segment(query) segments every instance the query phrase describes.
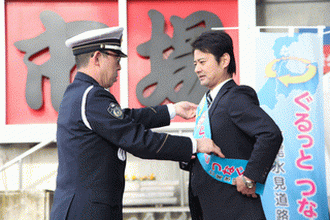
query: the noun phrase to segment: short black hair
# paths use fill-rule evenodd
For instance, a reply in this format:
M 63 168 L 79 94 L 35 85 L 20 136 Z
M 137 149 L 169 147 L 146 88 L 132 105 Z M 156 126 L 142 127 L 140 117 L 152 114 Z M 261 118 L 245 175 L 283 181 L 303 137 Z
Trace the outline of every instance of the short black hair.
M 215 56 L 216 59 L 218 63 L 220 62 L 220 58 L 224 53 L 228 53 L 230 56 L 230 62 L 228 68 L 228 74 L 232 77 L 233 74 L 236 73 L 236 64 L 234 55 L 233 48 L 232 38 L 224 31 L 220 30 L 215 30 L 217 31 L 208 31 L 201 34 L 192 44 L 193 52 L 196 50 L 199 50 L 205 53 L 210 53 Z

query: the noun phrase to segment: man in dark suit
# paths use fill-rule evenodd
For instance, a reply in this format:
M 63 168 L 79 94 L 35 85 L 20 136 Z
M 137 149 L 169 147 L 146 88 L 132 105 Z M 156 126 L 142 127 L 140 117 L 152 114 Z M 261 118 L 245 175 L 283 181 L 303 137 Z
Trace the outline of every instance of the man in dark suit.
M 195 71 L 200 81 L 201 85 L 206 86 L 209 90 L 200 105 L 206 100 L 210 103 L 207 109 L 210 134 L 215 144 L 219 146 L 225 157 L 223 161 L 228 164 L 221 167 L 234 167 L 228 159 L 243 159 L 247 162 L 243 176 L 240 173 L 232 185 L 210 176 L 216 170 L 205 171 L 202 164 L 204 156 L 193 159 L 188 163 L 180 163 L 181 168 L 190 171 L 189 195 L 189 204 L 193 220 L 217 220 L 221 219 L 240 220 L 256 220 L 265 219 L 260 197 L 256 192 L 256 183 L 264 184 L 273 164 L 282 142 L 281 131 L 275 123 L 260 107 L 256 92 L 249 86 L 239 86 L 233 81 L 232 77 L 236 70 L 232 40 L 230 36 L 223 31 L 210 31 L 202 34 L 192 44 L 194 56 Z M 196 127 L 201 125 L 196 121 Z M 209 162 L 209 157 L 204 158 L 208 158 L 205 164 Z
M 77 73 L 73 82 L 68 86 L 60 106 L 57 124 L 57 141 L 59 162 L 57 182 L 51 214 L 51 220 L 81 220 L 119 220 L 123 219 L 122 210 L 122 204 L 125 180 L 124 176 L 126 161 L 126 151 L 142 158 L 181 161 L 189 161 L 194 152 L 214 153 L 220 155 L 220 149 L 216 147 L 211 139 L 198 140 L 186 137 L 153 132 L 149 129 L 169 125 L 170 119 L 177 115 L 187 119 L 195 116 L 196 105 L 188 102 L 182 102 L 174 104 L 137 109 L 122 109 L 116 99 L 107 89 L 113 85 L 121 68 L 120 59 L 127 56 L 121 51 L 121 40 L 123 28 L 114 27 L 85 32 L 67 40 L 66 45 L 72 49 L 76 59 Z

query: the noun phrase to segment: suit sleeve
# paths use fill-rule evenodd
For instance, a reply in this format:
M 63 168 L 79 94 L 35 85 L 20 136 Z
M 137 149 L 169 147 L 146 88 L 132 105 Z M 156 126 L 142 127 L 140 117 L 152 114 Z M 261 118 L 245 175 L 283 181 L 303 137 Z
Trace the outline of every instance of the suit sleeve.
M 281 132 L 279 128 L 269 115 L 259 106 L 257 95 L 252 88 L 245 86 L 237 86 L 233 91 L 231 95 L 231 104 L 229 108 L 230 116 L 235 124 L 246 134 L 248 135 L 250 139 L 254 141 L 253 149 L 245 171 L 244 175 L 251 179 L 261 183 L 265 182 L 270 171 L 283 140 Z
M 110 93 L 102 89 L 92 89 L 88 95 L 86 105 L 86 116 L 91 126 L 92 130 L 104 138 L 110 143 L 109 147 L 115 146 L 124 150 L 138 157 L 148 159 L 157 159 L 179 161 L 189 161 L 192 154 L 192 143 L 189 137 L 177 136 L 162 133 L 157 133 L 147 129 L 150 127 L 164 126 L 170 123 L 170 119 L 166 106 L 153 108 L 147 108 L 139 110 L 128 110 L 122 111 L 114 98 L 112 98 Z M 110 107 L 116 104 L 116 108 Z

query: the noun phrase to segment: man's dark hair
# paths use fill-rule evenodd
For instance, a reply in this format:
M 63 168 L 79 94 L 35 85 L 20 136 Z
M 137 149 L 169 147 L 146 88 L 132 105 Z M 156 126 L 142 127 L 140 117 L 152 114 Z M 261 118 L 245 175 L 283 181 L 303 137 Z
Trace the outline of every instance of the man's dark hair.
M 193 53 L 195 50 L 199 50 L 205 53 L 210 53 L 215 56 L 216 60 L 219 64 L 221 56 L 225 53 L 228 53 L 230 56 L 230 62 L 228 68 L 228 74 L 232 77 L 233 73 L 237 72 L 236 71 L 236 66 L 234 54 L 233 49 L 233 45 L 231 37 L 225 32 L 223 31 L 208 31 L 203 33 L 192 43 Z

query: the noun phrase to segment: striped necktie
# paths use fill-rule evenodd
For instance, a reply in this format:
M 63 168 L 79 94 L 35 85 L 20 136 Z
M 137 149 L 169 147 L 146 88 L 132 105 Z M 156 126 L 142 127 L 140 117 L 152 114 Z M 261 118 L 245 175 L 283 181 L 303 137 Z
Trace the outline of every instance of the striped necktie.
M 206 95 L 208 107 L 209 107 L 212 102 L 212 98 L 210 93 L 210 89 L 207 93 L 207 95 Z

